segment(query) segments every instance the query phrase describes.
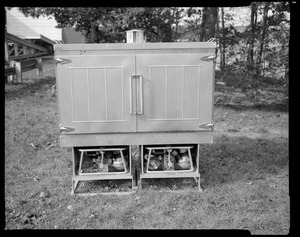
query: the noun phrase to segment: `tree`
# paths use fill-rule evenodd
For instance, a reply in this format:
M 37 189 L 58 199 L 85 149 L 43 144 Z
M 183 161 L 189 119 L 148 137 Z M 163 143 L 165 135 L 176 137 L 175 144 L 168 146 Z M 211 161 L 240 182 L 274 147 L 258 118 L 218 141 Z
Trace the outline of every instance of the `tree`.
M 287 14 L 289 11 L 289 5 L 285 2 L 252 2 L 250 8 L 251 6 L 250 24 L 244 33 L 240 34 L 240 42 L 246 41 L 248 46 L 247 60 L 247 64 L 244 65 L 246 72 L 255 77 L 263 76 L 268 72 L 270 76 L 271 71 L 274 71 L 273 75 L 276 75 L 275 71 L 276 71 L 284 65 L 288 68 L 286 56 L 284 55 L 288 55 L 289 24 L 289 20 L 287 18 Z
M 37 7 L 34 8 L 30 7 L 21 7 L 18 9 L 26 15 L 24 16 L 30 16 L 38 18 L 40 16 L 47 16 L 54 17 L 58 23 L 57 28 L 71 27 L 75 27 L 75 30 L 83 33 L 86 37 L 90 43 L 112 41 L 112 42 L 119 41 L 125 38 L 125 33 L 121 34 L 116 29 L 117 27 L 122 28 L 122 24 L 126 16 L 127 10 L 126 8 L 112 8 L 102 7 L 98 8 L 86 7 L 47 7 L 43 8 Z
M 186 31 L 181 33 L 185 34 L 184 33 L 192 32 L 195 37 L 194 37 L 190 40 L 195 41 L 200 41 L 201 35 L 201 28 L 202 14 L 202 10 L 199 8 L 191 7 L 187 9 L 186 14 L 186 15 L 188 18 L 183 21 L 187 24 Z
M 219 34 L 220 48 L 220 64 L 221 70 L 224 70 L 226 64 L 225 59 L 225 51 L 226 47 L 225 40 L 225 26 L 224 11 L 224 7 L 221 7 L 221 21 L 222 27 L 221 34 Z
M 75 30 L 83 33 L 86 37 L 89 43 L 120 42 L 124 42 L 126 35 L 125 31 L 133 29 L 143 29 L 149 41 L 160 41 L 167 42 L 174 41 L 177 36 L 173 31 L 173 26 L 178 24 L 182 16 L 183 9 L 178 7 L 160 8 L 142 8 L 122 7 L 124 8 L 102 7 L 95 8 L 89 7 L 80 7 L 76 8 L 70 7 L 48 7 L 44 8 L 36 7 L 21 7 L 18 9 L 27 16 L 37 17 L 42 16 L 53 16 L 58 23 L 57 28 L 70 27 L 75 27 Z
M 179 27 L 179 23 L 180 23 L 183 17 L 186 13 L 185 9 L 184 8 L 176 7 L 172 7 L 171 9 L 173 13 L 172 12 L 173 23 L 172 28 L 173 26 L 173 40 L 175 41 L 180 38 L 181 35 L 178 31 Z
M 240 47 L 238 33 L 235 27 L 231 24 L 227 24 L 227 26 L 225 26 L 225 22 L 229 22 L 233 20 L 233 16 L 228 12 L 225 13 L 225 11 L 224 7 L 221 7 L 221 12 L 220 17 L 221 27 L 217 33 L 217 37 L 219 42 L 220 54 L 220 66 L 221 70 L 224 70 L 226 66 L 227 62 L 228 59 L 232 59 L 236 54 Z
M 212 38 L 216 38 L 216 30 L 218 22 L 218 8 L 216 7 L 204 7 L 202 13 L 203 14 L 202 18 L 202 22 L 200 28 L 201 31 L 200 36 L 200 41 L 206 41 Z
M 290 29 L 290 25 L 289 14 L 290 10 L 289 3 L 285 2 L 270 2 L 268 6 L 269 8 L 269 14 L 267 18 L 267 29 L 268 29 L 265 40 L 265 44 L 263 52 L 263 59 L 267 64 L 267 68 L 263 71 L 266 71 L 272 75 L 278 77 L 277 75 L 282 75 L 283 71 L 283 77 L 288 76 L 289 66 L 289 49 Z
M 129 29 L 137 28 L 144 30 L 148 41 L 153 42 L 170 42 L 175 41 L 172 27 L 174 24 L 178 24 L 178 19 L 181 17 L 178 8 L 153 8 L 147 7 L 149 8 L 142 8 L 138 13 L 134 12 L 128 13 L 133 17 L 133 21 L 129 22 Z M 133 7 L 130 11 L 134 11 Z
M 262 31 L 260 43 L 260 48 L 258 58 L 258 65 L 261 65 L 263 52 L 264 49 L 265 39 L 268 27 L 268 23 L 267 22 L 268 18 L 269 2 L 265 2 L 264 5 L 263 14 L 262 27 Z M 259 70 L 258 73 L 259 75 Z
M 251 35 L 249 47 L 249 51 L 248 60 L 247 60 L 249 64 L 253 64 L 254 62 L 254 44 L 256 36 L 256 32 L 257 22 L 257 4 L 256 2 L 252 2 L 251 5 L 251 18 L 250 22 L 251 28 Z

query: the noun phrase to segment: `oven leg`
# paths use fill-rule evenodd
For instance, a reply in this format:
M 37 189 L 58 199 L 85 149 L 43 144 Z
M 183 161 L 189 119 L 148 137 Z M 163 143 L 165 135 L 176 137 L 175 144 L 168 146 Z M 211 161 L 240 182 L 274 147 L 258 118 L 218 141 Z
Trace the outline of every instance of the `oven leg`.
M 139 179 L 138 190 L 141 191 L 142 191 L 142 178 Z
M 200 185 L 200 176 L 199 174 L 198 182 L 198 186 L 199 192 L 202 192 L 203 190 Z
M 203 190 L 200 185 L 200 174 L 199 177 L 194 177 L 195 182 L 197 183 L 199 192 L 202 192 Z
M 78 181 L 73 181 L 72 179 L 72 186 L 71 195 L 74 195 L 79 181 L 77 180 Z

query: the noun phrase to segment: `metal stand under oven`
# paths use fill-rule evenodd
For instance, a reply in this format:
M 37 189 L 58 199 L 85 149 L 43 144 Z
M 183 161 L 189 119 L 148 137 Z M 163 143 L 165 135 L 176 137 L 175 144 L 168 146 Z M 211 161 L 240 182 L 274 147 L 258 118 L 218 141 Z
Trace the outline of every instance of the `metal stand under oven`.
M 121 147 L 116 147 L 94 148 L 96 147 L 89 148 L 73 147 L 72 151 L 73 159 L 73 166 L 72 189 L 71 194 L 81 194 L 76 192 L 76 190 L 80 181 L 110 180 L 132 180 L 132 191 L 128 192 L 118 192 L 118 194 L 127 194 L 135 192 L 134 183 L 132 164 L 131 151 L 131 146 Z M 119 164 L 124 164 L 119 168 L 113 167 L 112 164 L 105 163 L 105 159 L 108 158 L 104 156 L 109 152 L 116 152 L 120 158 Z M 85 169 L 85 162 L 90 163 L 89 169 Z M 128 156 L 125 159 L 124 151 L 127 151 Z M 110 194 L 113 192 L 104 192 L 100 194 Z
M 139 185 L 140 191 L 142 188 L 142 179 L 168 178 L 194 178 L 198 186 L 198 189 L 201 193 L 202 189 L 200 183 L 199 160 L 199 152 L 200 144 L 196 144 L 192 145 L 158 145 L 147 145 L 141 146 L 141 172 L 139 181 Z M 171 157 L 172 157 L 171 152 L 177 149 L 186 149 L 187 151 L 190 166 L 185 167 L 184 169 L 176 168 L 176 160 L 172 166 Z M 150 169 L 151 158 L 155 159 L 155 158 L 159 160 L 159 165 L 154 164 L 155 168 Z M 162 151 L 159 156 L 154 158 L 153 151 Z M 192 156 L 191 149 L 196 149 L 194 157 Z M 161 160 L 160 158 L 163 153 L 163 157 Z

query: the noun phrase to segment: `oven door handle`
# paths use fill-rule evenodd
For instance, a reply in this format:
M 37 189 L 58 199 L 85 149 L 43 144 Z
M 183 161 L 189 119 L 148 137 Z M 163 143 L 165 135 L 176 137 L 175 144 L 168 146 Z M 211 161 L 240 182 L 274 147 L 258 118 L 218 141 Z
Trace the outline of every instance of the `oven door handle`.
M 143 106 L 143 79 L 142 75 L 137 75 L 136 77 L 138 78 L 138 82 L 139 84 L 137 90 L 138 99 L 137 101 L 138 105 L 137 107 L 139 108 L 137 112 L 137 114 L 141 115 L 142 114 L 144 113 Z M 139 89 L 139 93 L 138 91 Z
M 130 101 L 130 114 L 133 115 L 137 114 L 136 109 L 136 80 L 133 80 L 137 77 L 135 75 L 131 75 L 129 79 Z M 134 85 L 134 89 L 133 87 Z

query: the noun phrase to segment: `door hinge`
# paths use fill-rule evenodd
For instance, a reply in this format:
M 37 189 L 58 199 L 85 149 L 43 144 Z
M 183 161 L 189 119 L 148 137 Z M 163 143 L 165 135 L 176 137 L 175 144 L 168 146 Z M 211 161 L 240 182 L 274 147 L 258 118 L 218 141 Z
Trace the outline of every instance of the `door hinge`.
M 206 123 L 202 124 L 199 124 L 198 126 L 199 128 L 210 129 L 213 131 L 214 127 L 214 123 Z
M 208 56 L 204 56 L 200 58 L 200 60 L 205 61 L 212 61 L 216 59 L 216 55 L 210 55 Z
M 54 58 L 55 63 L 58 64 L 56 63 L 64 64 L 72 62 L 71 61 L 71 60 L 63 58 Z
M 59 128 L 60 132 L 68 132 L 75 131 L 75 128 L 69 127 L 65 127 L 60 125 Z

